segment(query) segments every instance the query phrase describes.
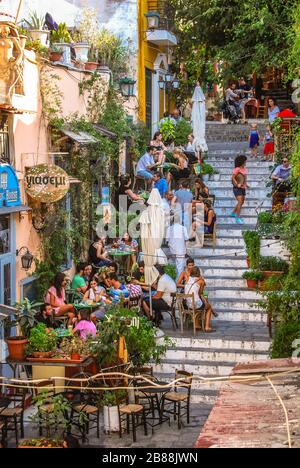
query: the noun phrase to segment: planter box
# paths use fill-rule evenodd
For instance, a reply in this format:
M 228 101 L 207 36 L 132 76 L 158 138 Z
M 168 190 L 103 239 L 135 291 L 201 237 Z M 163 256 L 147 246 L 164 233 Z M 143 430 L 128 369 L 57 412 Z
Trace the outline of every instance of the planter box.
M 268 271 L 270 272 L 265 271 L 267 272 L 262 272 L 263 274 L 264 279 L 263 280 L 259 282 L 259 289 L 262 291 L 275 291 L 279 289 L 279 282 L 280 278 L 284 276 L 284 272 L 276 272 Z M 271 278 L 277 278 L 278 280 L 278 287 L 276 287 L 276 283 L 273 285 L 268 285 L 268 279 Z
M 49 31 L 43 30 L 31 30 L 29 33 L 33 41 L 37 41 L 38 40 L 40 41 L 42 46 L 47 47 L 48 47 L 48 41 Z
M 88 54 L 90 47 L 90 45 L 86 43 L 78 43 L 73 45 L 74 51 L 75 49 L 76 59 L 80 62 L 87 63 L 88 61 Z

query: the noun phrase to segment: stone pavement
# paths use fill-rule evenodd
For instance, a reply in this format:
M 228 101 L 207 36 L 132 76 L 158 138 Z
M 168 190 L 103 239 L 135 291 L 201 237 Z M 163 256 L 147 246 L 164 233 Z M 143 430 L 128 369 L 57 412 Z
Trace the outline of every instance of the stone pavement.
M 86 445 L 93 448 L 193 448 L 199 435 L 200 431 L 204 425 L 212 409 L 212 404 L 191 404 L 191 410 L 190 423 L 188 426 L 184 420 L 180 431 L 175 421 L 171 421 L 171 426 L 166 422 L 160 426 L 154 428 L 154 432 L 152 435 L 151 427 L 148 427 L 148 436 L 145 436 L 142 426 L 137 429 L 137 442 L 133 444 L 132 435 L 124 434 L 120 440 L 119 434 L 106 435 L 102 432 L 103 424 L 102 413 L 100 419 L 100 439 L 97 439 L 95 432 L 92 430 Z M 36 438 L 38 433 L 37 427 L 28 422 L 28 417 L 31 412 L 27 411 L 25 417 L 25 438 Z M 9 434 L 9 447 L 15 447 L 15 440 L 14 435 L 11 431 Z

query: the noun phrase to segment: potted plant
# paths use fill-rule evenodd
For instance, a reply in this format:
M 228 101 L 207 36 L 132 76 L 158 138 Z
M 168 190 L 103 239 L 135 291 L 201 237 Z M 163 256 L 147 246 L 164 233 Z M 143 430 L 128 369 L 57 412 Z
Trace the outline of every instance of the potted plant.
M 26 354 L 32 356 L 36 358 L 46 358 L 51 357 L 56 348 L 57 340 L 57 335 L 53 331 L 49 331 L 44 323 L 40 323 L 31 329 L 28 342 L 28 346 L 26 348 Z
M 122 404 L 127 397 L 127 393 L 123 390 L 108 390 L 103 393 L 102 399 L 104 422 L 104 432 L 108 434 L 112 432 L 119 432 L 120 428 L 118 406 Z
M 72 39 L 69 31 L 67 27 L 66 23 L 60 23 L 57 30 L 53 30 L 51 33 L 51 38 L 50 38 L 52 46 L 54 47 L 55 46 L 61 49 L 63 54 L 63 63 L 71 65 L 71 43 Z
M 60 62 L 63 56 L 63 50 L 62 48 L 57 46 L 58 45 L 52 45 L 50 50 L 49 53 L 49 57 L 52 62 Z
M 175 145 L 179 147 L 180 146 L 185 146 L 187 141 L 188 141 L 188 136 L 194 132 L 190 123 L 184 119 L 182 119 L 176 124 L 175 131 Z
M 163 140 L 165 144 L 169 144 L 173 143 L 176 135 L 176 125 L 172 119 L 165 119 L 161 122 L 160 126 L 160 130 L 163 136 Z
M 209 164 L 204 162 L 202 165 L 202 172 L 203 180 L 206 182 L 208 182 L 211 175 L 212 176 L 214 173 L 214 167 Z
M 90 44 L 89 46 L 88 42 L 82 41 L 83 42 L 78 42 L 73 44 L 73 48 L 75 52 L 76 58 L 79 62 L 87 63 L 89 58 L 88 55 L 90 48 Z
M 18 447 L 18 448 L 25 449 L 44 449 L 63 448 L 63 443 L 62 439 L 56 438 L 57 439 L 46 438 L 36 439 L 32 438 L 34 439 L 27 439 L 23 441 L 22 442 Z
M 31 303 L 27 298 L 20 302 L 15 305 L 15 314 L 11 316 L 6 319 L 5 327 L 10 330 L 16 327 L 17 336 L 12 336 L 6 339 L 10 359 L 19 361 L 23 361 L 25 358 L 25 349 L 28 342 L 28 338 L 30 331 L 37 323 L 36 319 L 35 317 L 41 304 L 32 302 Z
M 259 234 L 255 231 L 246 231 L 244 232 L 243 233 L 243 237 L 246 245 L 247 255 L 247 259 L 248 267 L 252 268 L 253 269 L 258 269 L 259 264 L 260 260 L 260 238 Z
M 214 169 L 214 171 L 211 177 L 212 180 L 216 182 L 220 181 L 221 174 L 220 173 L 218 170 Z
M 258 282 L 263 279 L 263 274 L 259 271 L 252 270 L 252 271 L 245 272 L 243 275 L 243 278 L 247 280 L 247 285 L 249 289 L 257 289 L 258 285 Z
M 289 266 L 288 262 L 284 260 L 277 257 L 271 256 L 261 257 L 260 262 L 260 269 L 262 272 L 263 277 L 260 283 L 260 289 L 268 291 L 269 290 L 275 290 L 280 287 L 281 279 L 289 270 Z
M 86 357 L 90 355 L 89 341 L 85 341 L 80 338 L 81 337 L 75 336 L 71 336 L 73 337 L 65 337 L 62 341 L 62 342 L 60 346 L 60 351 L 70 356 L 70 359 L 76 361 L 80 361 L 82 357 Z
M 91 47 L 88 54 L 88 60 L 85 64 L 85 70 L 89 71 L 93 71 L 97 70 L 98 66 L 98 50 L 93 47 Z
M 39 40 L 41 42 L 42 46 L 47 47 L 48 43 L 49 31 L 45 29 L 45 16 L 41 16 L 35 11 L 34 11 L 29 14 L 29 20 L 24 20 L 25 22 L 28 26 L 30 30 L 29 33 L 30 36 L 33 41 Z

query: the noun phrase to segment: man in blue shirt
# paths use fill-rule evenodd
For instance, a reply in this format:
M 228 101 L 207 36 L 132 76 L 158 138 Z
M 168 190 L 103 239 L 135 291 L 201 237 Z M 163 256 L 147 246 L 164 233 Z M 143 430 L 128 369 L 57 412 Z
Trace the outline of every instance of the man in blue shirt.
M 157 148 L 153 146 L 150 146 L 147 151 L 140 159 L 137 164 L 136 171 L 136 175 L 144 178 L 148 181 L 154 180 L 153 179 L 153 173 L 150 171 L 155 168 L 157 164 L 155 162 L 154 157 L 157 151 Z
M 163 178 L 160 172 L 156 172 L 153 176 L 154 182 L 154 188 L 158 189 L 159 193 L 163 199 L 165 194 L 168 190 L 168 184 L 165 178 Z
M 175 197 L 176 201 L 175 212 L 179 215 L 181 214 L 181 218 L 185 227 L 187 228 L 188 232 L 190 228 L 192 220 L 192 202 L 194 197 L 192 193 L 189 189 L 189 182 L 183 182 L 180 189 L 175 192 Z

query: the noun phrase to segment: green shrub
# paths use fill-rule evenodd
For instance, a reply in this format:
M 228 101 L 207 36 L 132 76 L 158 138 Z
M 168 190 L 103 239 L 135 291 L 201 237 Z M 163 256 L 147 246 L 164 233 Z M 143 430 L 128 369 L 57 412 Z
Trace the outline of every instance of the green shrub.
M 178 146 L 184 146 L 186 145 L 188 141 L 188 137 L 193 131 L 193 130 L 190 123 L 183 119 L 176 124 L 175 133 L 175 145 Z
M 29 338 L 29 345 L 27 351 L 28 353 L 37 352 L 47 352 L 54 351 L 56 347 L 57 339 L 57 335 L 53 332 L 48 332 L 45 324 L 39 323 L 36 327 L 32 328 Z
M 176 266 L 173 264 L 169 264 L 164 267 L 164 269 L 166 274 L 170 276 L 173 280 L 176 280 L 177 274 L 176 270 Z
M 258 218 L 258 223 L 261 224 L 271 224 L 273 221 L 273 215 L 272 211 L 267 211 L 259 213 Z
M 204 163 L 202 165 L 202 174 L 205 175 L 213 175 L 215 172 L 214 168 L 210 164 Z
M 252 280 L 259 281 L 263 279 L 263 274 L 259 271 L 248 271 L 243 274 L 243 278 L 247 280 Z
M 253 269 L 257 269 L 259 265 L 260 259 L 260 238 L 259 234 L 255 231 L 247 231 L 243 233 L 243 237 L 246 245 L 247 254 L 249 258 L 250 266 Z
M 292 344 L 299 337 L 300 333 L 300 322 L 292 322 L 281 324 L 277 327 L 271 350 L 271 356 L 273 359 L 284 358 L 288 358 L 292 356 L 293 352 L 293 348 Z
M 289 265 L 287 261 L 283 260 L 280 258 L 272 256 L 268 256 L 266 257 L 261 257 L 259 266 L 261 271 L 272 271 L 277 272 L 275 271 L 287 273 L 289 269 Z

